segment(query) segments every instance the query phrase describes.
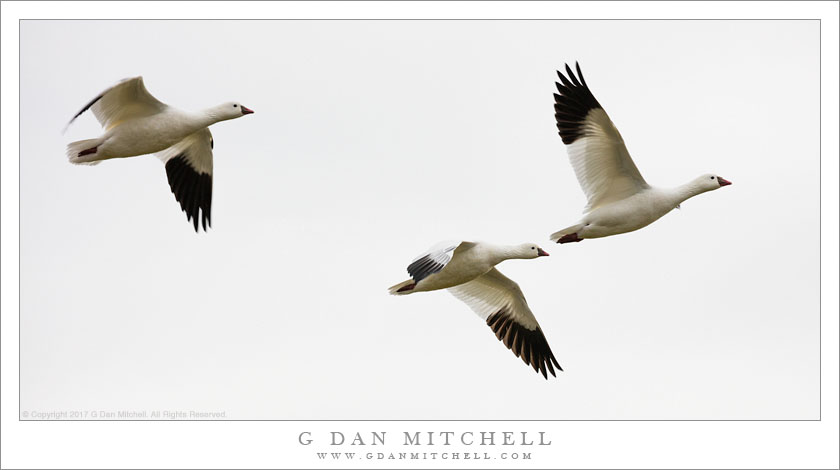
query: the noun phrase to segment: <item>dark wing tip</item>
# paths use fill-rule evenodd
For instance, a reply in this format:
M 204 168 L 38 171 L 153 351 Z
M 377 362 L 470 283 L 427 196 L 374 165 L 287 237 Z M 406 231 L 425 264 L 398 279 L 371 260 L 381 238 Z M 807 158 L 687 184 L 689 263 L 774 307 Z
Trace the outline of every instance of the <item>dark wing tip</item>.
M 559 371 L 563 371 L 563 368 L 561 367 L 556 359 L 552 353 L 550 357 L 555 366 Z
M 436 258 L 434 253 L 429 253 L 412 262 L 407 268 L 408 273 L 416 283 L 418 283 L 425 278 L 442 270 L 446 265 L 446 261 L 442 260 L 440 257 Z M 450 247 L 450 251 L 454 249 Z
M 569 144 L 586 135 L 584 122 L 590 111 L 602 107 L 592 94 L 584 80 L 578 63 L 576 61 L 577 77 L 569 65 L 565 63 L 565 69 L 568 79 L 561 70 L 556 71 L 561 82 L 555 82 L 558 92 L 554 94 L 555 102 L 555 117 L 559 133 L 565 144 Z
M 582 85 L 580 83 L 577 79 L 577 78 L 568 64 L 565 64 L 566 73 L 567 73 L 569 78 L 574 85 L 578 87 Z
M 199 213 L 201 216 L 201 225 L 205 233 L 210 225 L 210 215 L 212 200 L 212 175 L 198 172 L 189 164 L 184 154 L 180 154 L 168 160 L 165 165 L 169 184 L 172 192 L 186 215 L 188 222 L 192 222 L 195 232 L 199 232 Z
M 529 330 L 512 319 L 506 310 L 502 309 L 488 317 L 486 322 L 500 341 L 527 365 L 531 366 L 538 374 L 542 374 L 547 380 L 549 371 L 553 377 L 557 377 L 552 366 L 552 361 L 561 372 L 562 370 L 553 354 L 543 333 L 539 327 Z
M 82 114 L 88 110 L 99 100 L 103 97 L 105 93 L 103 92 L 97 96 L 83 107 L 82 109 L 75 114 L 67 124 L 64 129 L 65 132 L 69 127 L 75 120 L 77 118 Z
M 576 60 L 575 64 L 578 76 L 580 80 L 580 82 L 584 85 L 582 86 L 587 86 L 580 67 L 579 63 Z

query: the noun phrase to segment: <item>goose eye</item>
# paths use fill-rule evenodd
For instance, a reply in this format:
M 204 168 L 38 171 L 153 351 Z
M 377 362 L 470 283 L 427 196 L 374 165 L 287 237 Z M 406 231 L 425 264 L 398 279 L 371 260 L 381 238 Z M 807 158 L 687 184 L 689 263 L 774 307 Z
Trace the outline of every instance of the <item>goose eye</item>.
M 239 106 L 236 104 L 234 104 L 233 107 L 235 107 L 235 108 Z
M 713 176 L 711 177 L 710 178 L 710 179 L 714 179 L 714 176 Z
M 534 248 L 536 247 L 531 247 L 532 250 L 536 249 Z

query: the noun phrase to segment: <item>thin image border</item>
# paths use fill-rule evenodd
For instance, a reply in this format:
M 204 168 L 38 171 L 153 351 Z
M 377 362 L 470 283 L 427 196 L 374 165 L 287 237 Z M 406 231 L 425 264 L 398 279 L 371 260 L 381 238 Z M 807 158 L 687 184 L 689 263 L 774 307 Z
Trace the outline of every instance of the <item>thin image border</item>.
M 819 418 L 815 419 L 267 419 L 78 419 L 21 419 L 21 301 L 21 256 L 18 257 L 19 300 L 18 309 L 18 422 L 203 422 L 404 422 L 628 422 L 822 422 L 822 181 L 820 177 L 819 183 L 819 266 L 819 403 Z M 819 73 L 819 152 L 818 165 L 822 177 L 822 18 L 645 18 L 631 19 L 597 18 L 568 19 L 556 18 L 398 18 L 311 18 L 289 19 L 249 18 L 222 19 L 214 18 L 205 19 L 141 18 L 81 18 L 67 19 L 45 18 L 20 18 L 18 24 L 18 97 L 21 93 L 22 23 L 30 21 L 53 21 L 68 22 L 85 21 L 108 22 L 121 21 L 198 22 L 233 21 L 297 22 L 319 21 L 338 22 L 371 21 L 382 21 L 386 22 L 403 21 L 515 22 L 522 21 L 565 22 L 605 21 L 658 22 L 687 21 L 709 21 L 724 22 L 728 21 L 763 22 L 793 21 L 806 22 L 816 21 L 818 25 Z M 19 125 L 18 149 L 18 254 L 21 249 L 21 158 L 22 126 Z M 19 102 L 17 122 L 21 122 L 21 107 Z

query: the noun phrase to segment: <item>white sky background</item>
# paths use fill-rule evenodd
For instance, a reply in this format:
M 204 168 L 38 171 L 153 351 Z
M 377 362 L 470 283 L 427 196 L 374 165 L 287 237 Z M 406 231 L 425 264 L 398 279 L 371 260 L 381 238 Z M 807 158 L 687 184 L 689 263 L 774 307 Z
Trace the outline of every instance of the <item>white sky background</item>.
M 819 27 L 817 22 L 448 21 L 348 22 L 22 22 L 21 31 L 21 410 L 207 410 L 245 419 L 813 419 L 819 418 Z M 687 201 L 682 208 L 639 232 L 563 246 L 550 244 L 548 235 L 577 221 L 585 203 L 553 121 L 554 70 L 579 59 L 588 84 L 620 130 L 643 175 L 654 185 L 675 186 L 708 171 L 732 180 L 734 185 Z M 67 142 L 99 135 L 99 126 L 89 112 L 61 136 L 61 129 L 77 110 L 117 79 L 142 74 L 153 95 L 172 106 L 193 110 L 236 99 L 257 113 L 212 127 L 215 144 L 213 230 L 196 236 L 169 190 L 162 163 L 149 156 L 80 167 L 68 164 L 63 152 Z M 480 239 L 500 243 L 537 242 L 552 254 L 548 259 L 503 262 L 498 268 L 520 284 L 565 372 L 547 383 L 507 350 L 469 308 L 444 291 L 391 298 L 385 288 L 407 278 L 404 267 L 428 246 L 448 238 Z

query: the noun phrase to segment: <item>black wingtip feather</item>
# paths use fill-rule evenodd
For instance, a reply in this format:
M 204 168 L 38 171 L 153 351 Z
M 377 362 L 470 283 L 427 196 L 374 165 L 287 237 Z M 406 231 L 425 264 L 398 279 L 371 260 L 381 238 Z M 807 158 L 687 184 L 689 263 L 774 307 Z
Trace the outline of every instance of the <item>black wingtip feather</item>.
M 586 84 L 585 79 L 582 73 L 579 63 L 576 60 L 575 64 L 578 76 L 582 85 L 588 88 Z
M 577 87 L 581 86 L 580 82 L 577 79 L 568 64 L 565 64 L 565 68 L 568 75 L 571 81 L 575 87 Z
M 210 217 L 212 201 L 212 175 L 198 172 L 190 166 L 184 155 L 177 155 L 166 162 L 167 177 L 171 190 L 187 218 L 188 222 L 192 222 L 195 231 L 199 232 L 199 213 L 201 213 L 201 225 L 205 232 L 210 225 Z
M 568 145 L 585 135 L 584 122 L 590 111 L 601 107 L 589 89 L 584 79 L 578 62 L 575 62 L 577 78 L 569 65 L 565 63 L 565 69 L 568 79 L 560 70 L 556 71 L 561 82 L 555 82 L 558 93 L 554 93 L 555 103 L 555 116 L 559 133 L 564 143 Z
M 544 334 L 539 327 L 533 330 L 529 330 L 513 320 L 511 316 L 503 309 L 489 316 L 486 322 L 500 341 L 527 365 L 531 366 L 538 374 L 542 374 L 547 379 L 549 370 L 552 376 L 557 377 L 552 367 L 552 363 L 561 371 L 563 370 L 559 365 L 550 348 Z
M 413 262 L 407 267 L 407 271 L 415 282 L 419 282 L 430 275 L 440 271 L 446 264 L 439 262 L 430 256 L 428 255 Z
M 68 123 L 67 126 L 68 126 L 74 122 L 77 117 L 78 119 L 78 117 L 89 109 L 98 101 L 104 96 L 104 92 L 96 97 L 83 107 L 80 111 L 76 113 Z

